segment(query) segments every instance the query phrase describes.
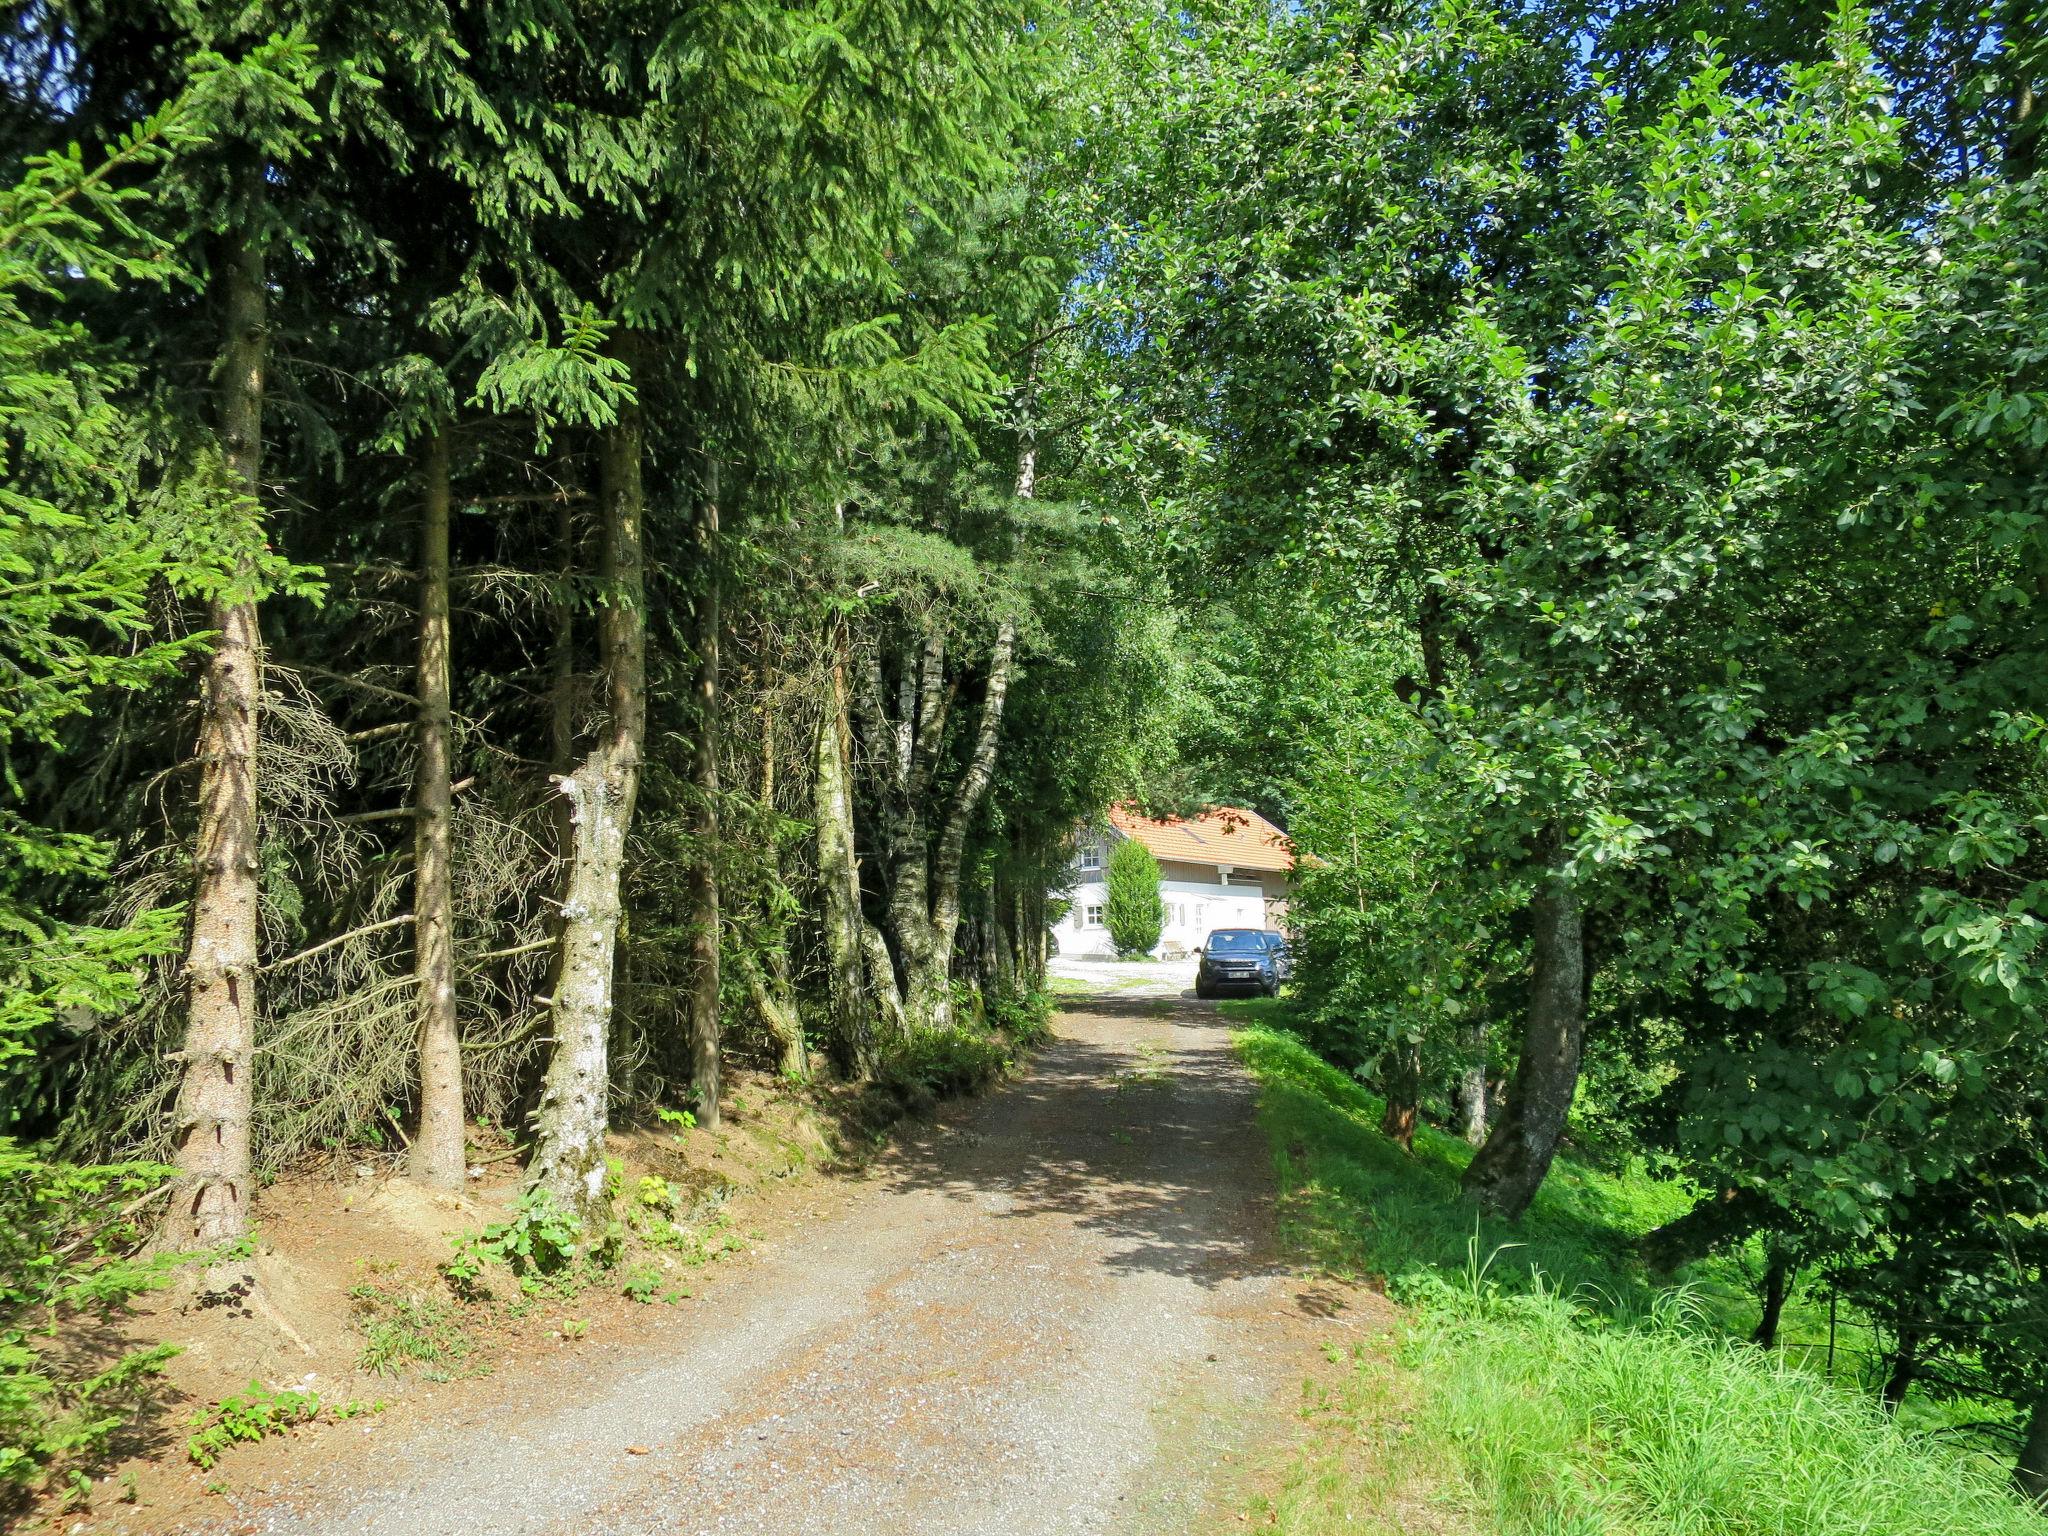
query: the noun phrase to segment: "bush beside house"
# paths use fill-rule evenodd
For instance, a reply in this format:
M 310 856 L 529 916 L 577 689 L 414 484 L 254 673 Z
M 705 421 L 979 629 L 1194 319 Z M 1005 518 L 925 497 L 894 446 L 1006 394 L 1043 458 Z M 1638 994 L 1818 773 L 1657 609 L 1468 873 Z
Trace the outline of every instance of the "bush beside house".
M 1108 859 L 1105 880 L 1106 891 L 1103 923 L 1119 957 L 1148 954 L 1160 941 L 1165 920 L 1161 894 L 1160 866 L 1151 851 L 1134 839 L 1117 842 Z

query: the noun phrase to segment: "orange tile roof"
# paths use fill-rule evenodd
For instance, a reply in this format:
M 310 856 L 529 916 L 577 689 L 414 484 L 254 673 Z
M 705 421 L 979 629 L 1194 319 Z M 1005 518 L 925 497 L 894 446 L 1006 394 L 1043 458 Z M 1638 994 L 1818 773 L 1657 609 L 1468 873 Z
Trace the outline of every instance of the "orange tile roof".
M 1295 861 L 1292 845 L 1285 833 L 1252 810 L 1226 806 L 1208 807 L 1198 817 L 1157 819 L 1145 816 L 1131 806 L 1114 806 L 1107 815 L 1113 828 L 1144 845 L 1159 859 L 1230 866 L 1238 869 L 1291 872 Z

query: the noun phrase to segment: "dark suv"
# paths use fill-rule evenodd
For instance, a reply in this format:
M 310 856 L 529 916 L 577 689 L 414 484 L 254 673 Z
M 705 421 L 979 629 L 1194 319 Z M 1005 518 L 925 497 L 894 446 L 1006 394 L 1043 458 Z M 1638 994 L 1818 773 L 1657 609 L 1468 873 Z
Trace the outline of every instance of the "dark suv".
M 1226 929 L 1211 931 L 1201 949 L 1196 979 L 1196 996 L 1209 999 L 1227 990 L 1244 990 L 1271 996 L 1277 994 L 1282 979 L 1278 957 L 1266 931 L 1250 929 Z

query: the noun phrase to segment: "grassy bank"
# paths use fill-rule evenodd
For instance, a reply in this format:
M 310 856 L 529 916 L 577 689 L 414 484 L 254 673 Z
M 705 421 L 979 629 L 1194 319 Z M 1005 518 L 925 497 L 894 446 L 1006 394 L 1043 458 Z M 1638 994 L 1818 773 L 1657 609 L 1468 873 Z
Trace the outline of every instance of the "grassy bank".
M 1685 1192 L 1661 1181 L 1564 1157 L 1519 1228 L 1477 1220 L 1455 1186 L 1469 1149 L 1425 1127 L 1411 1158 L 1378 1134 L 1379 1100 L 1308 1050 L 1268 1009 L 1244 1008 L 1237 1049 L 1261 1084 L 1261 1122 L 1278 1165 L 1288 1237 L 1314 1266 L 1338 1275 L 1381 1280 L 1408 1313 L 1391 1355 L 1360 1349 L 1348 1384 L 1320 1406 L 1317 1434 L 1266 1512 L 1273 1528 L 1298 1534 L 1419 1529 L 1533 1536 L 2048 1536 L 2048 1521 L 2009 1495 L 1991 1463 L 1887 1420 L 1863 1394 L 1826 1381 L 1794 1353 L 1765 1355 L 1730 1336 L 1744 1303 L 1738 1272 L 1709 1269 L 1692 1288 L 1659 1294 L 1632 1258 L 1635 1237 L 1689 1204 Z

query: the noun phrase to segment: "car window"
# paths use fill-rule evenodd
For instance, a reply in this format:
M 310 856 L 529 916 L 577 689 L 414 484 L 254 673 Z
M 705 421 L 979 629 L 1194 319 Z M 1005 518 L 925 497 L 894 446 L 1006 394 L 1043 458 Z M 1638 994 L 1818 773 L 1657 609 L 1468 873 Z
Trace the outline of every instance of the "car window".
M 1258 934 L 1244 931 L 1221 931 L 1210 934 L 1206 948 L 1213 953 L 1257 953 L 1265 947 L 1263 940 Z

